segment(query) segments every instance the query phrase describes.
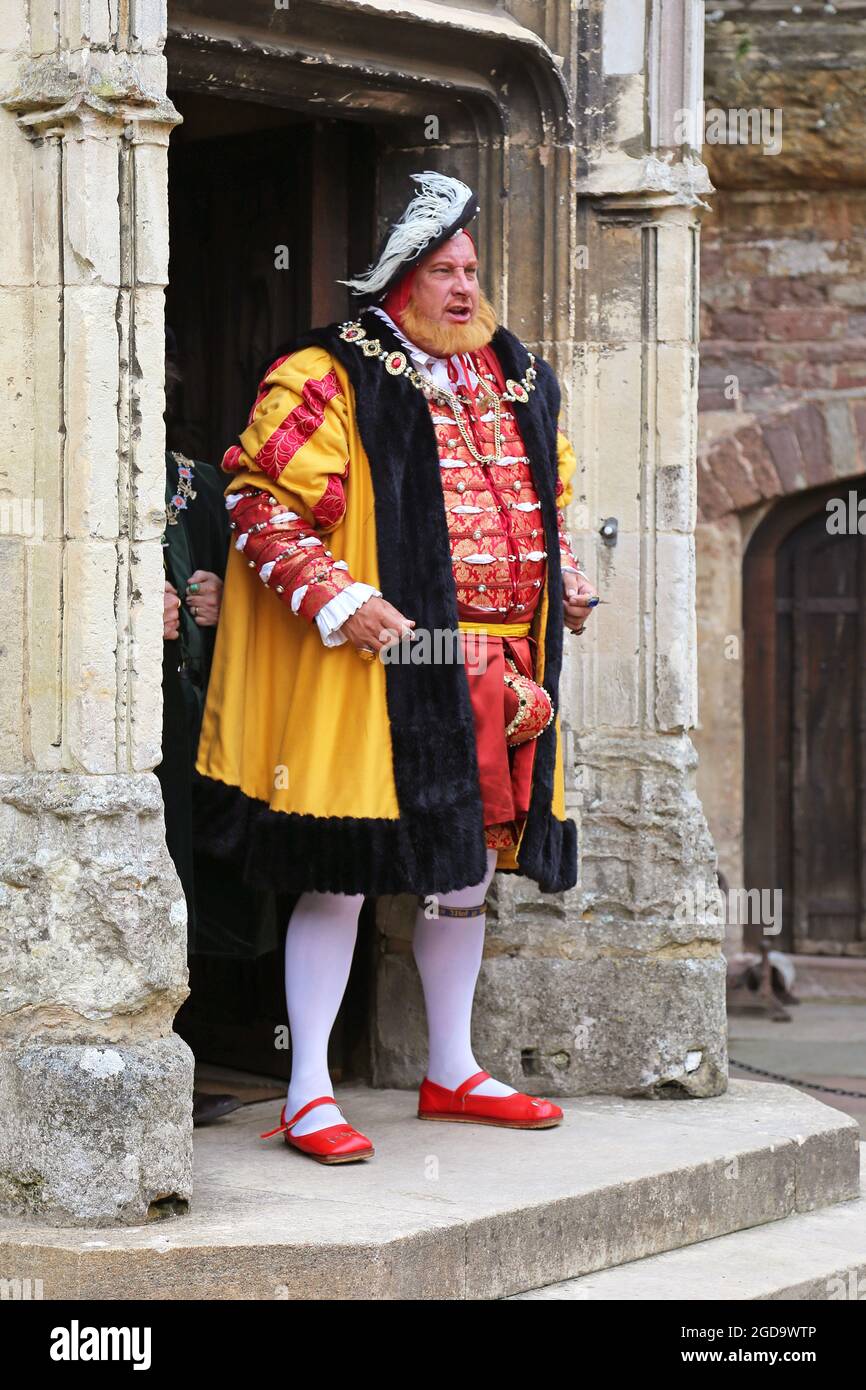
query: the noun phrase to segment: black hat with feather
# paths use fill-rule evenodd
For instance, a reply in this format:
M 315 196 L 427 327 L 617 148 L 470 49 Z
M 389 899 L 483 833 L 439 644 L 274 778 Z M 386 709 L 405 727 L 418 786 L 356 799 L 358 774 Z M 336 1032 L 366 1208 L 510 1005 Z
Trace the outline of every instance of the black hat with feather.
M 375 261 L 364 274 L 353 279 L 337 281 L 370 304 L 380 302 L 407 272 L 414 268 L 422 258 L 439 247 L 469 224 L 479 213 L 479 203 L 474 191 L 458 179 L 433 171 L 426 171 L 409 176 L 421 186 L 397 222 L 393 224 L 384 238 Z

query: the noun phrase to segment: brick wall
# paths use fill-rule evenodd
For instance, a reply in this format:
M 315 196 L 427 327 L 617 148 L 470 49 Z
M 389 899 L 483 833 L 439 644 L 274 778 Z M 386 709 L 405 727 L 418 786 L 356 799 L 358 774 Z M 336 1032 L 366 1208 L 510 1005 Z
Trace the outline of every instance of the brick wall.
M 866 321 L 866 192 L 858 189 L 815 190 L 719 191 L 704 229 L 702 252 L 702 328 L 700 388 L 701 452 L 699 499 L 702 520 L 746 508 L 764 500 L 866 470 L 866 398 Z

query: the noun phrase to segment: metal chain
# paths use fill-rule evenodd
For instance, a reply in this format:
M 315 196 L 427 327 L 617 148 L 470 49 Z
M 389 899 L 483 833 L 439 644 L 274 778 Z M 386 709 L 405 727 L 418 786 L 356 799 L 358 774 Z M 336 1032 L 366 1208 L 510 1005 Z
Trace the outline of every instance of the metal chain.
M 866 1093 L 834 1087 L 827 1086 L 819 1083 L 811 1083 L 770 1071 L 748 1064 L 737 1061 L 729 1056 L 729 1062 L 736 1067 L 780 1081 L 804 1088 L 847 1097 L 866 1099 Z
M 481 454 L 470 437 L 467 426 L 463 422 L 464 409 L 456 394 L 448 391 L 447 395 L 458 429 L 465 444 L 470 453 L 477 462 L 484 465 L 497 463 L 502 455 L 502 444 L 501 421 L 502 403 L 499 397 L 493 397 L 494 425 L 494 454 L 490 456 Z
M 498 463 L 502 455 L 502 400 L 479 375 L 478 380 L 481 391 L 487 395 L 488 401 L 492 404 L 494 416 L 494 452 L 493 456 L 483 455 L 479 452 L 470 436 L 468 427 L 463 421 L 464 407 L 456 392 L 448 388 L 439 388 L 450 406 L 460 434 L 467 448 L 475 461 L 483 465 Z

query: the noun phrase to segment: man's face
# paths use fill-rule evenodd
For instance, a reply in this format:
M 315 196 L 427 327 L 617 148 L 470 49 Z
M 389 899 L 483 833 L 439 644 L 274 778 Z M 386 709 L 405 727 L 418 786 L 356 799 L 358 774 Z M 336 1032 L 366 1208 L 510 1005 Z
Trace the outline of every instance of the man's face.
M 434 321 L 447 327 L 457 327 L 467 324 L 477 312 L 479 301 L 479 286 L 477 276 L 477 260 L 471 239 L 461 231 L 423 260 L 416 271 L 412 285 L 412 297 L 419 312 Z

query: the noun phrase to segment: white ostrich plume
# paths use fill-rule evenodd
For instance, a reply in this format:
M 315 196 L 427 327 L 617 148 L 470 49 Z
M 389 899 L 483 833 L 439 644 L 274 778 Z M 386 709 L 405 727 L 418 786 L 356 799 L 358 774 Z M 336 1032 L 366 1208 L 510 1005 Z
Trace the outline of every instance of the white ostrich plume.
M 415 259 L 427 244 L 447 226 L 458 218 L 473 195 L 472 190 L 458 179 L 433 171 L 424 171 L 410 176 L 422 188 L 411 201 L 399 221 L 395 223 L 379 259 L 365 274 L 354 279 L 336 281 L 347 286 L 356 294 L 375 294 L 386 286 L 402 264 Z

